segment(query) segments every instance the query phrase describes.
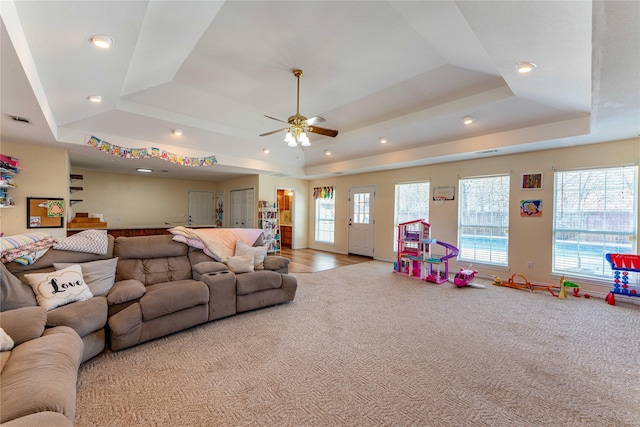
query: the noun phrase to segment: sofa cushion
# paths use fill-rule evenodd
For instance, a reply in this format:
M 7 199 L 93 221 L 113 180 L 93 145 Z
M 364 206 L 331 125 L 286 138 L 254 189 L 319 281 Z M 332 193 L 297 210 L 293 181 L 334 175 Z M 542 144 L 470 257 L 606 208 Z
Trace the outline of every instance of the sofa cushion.
M 80 265 L 73 265 L 64 269 L 52 272 L 44 273 L 37 273 L 25 274 L 25 279 L 32 288 L 36 296 L 38 304 L 48 310 L 76 301 L 81 301 L 94 297 L 88 286 L 84 281 Z
M 121 236 L 116 239 L 114 249 L 114 255 L 122 259 L 136 259 L 134 258 L 144 259 L 182 256 L 186 256 L 190 247 L 172 240 L 172 235 L 166 235 L 144 236 L 129 237 Z
M 72 421 L 75 415 L 77 374 L 83 350 L 82 339 L 70 328 L 62 326 L 48 330 L 40 337 L 16 346 L 13 350 L 2 371 L 0 421 L 4 422 L 34 413 L 48 410 L 62 413 Z
M 254 256 L 249 253 L 248 254 L 229 257 L 227 258 L 226 263 L 230 271 L 237 273 L 246 273 L 254 271 Z
M 290 259 L 285 257 L 276 255 L 267 256 L 264 261 L 264 268 L 268 270 L 272 270 L 273 271 L 282 269 L 287 268 L 289 263 L 290 263 Z
M 33 290 L 22 282 L 10 272 L 9 272 L 4 264 L 0 264 L 1 273 L 0 284 L 0 311 L 10 310 L 25 307 L 38 305 Z
M 143 321 L 147 321 L 172 313 L 199 305 L 208 304 L 209 298 L 209 292 L 208 287 L 204 282 L 188 279 L 163 283 L 147 286 L 147 292 L 139 301 L 142 312 Z
M 107 295 L 114 284 L 116 268 L 118 257 L 110 259 L 87 262 L 78 264 L 81 268 L 83 277 L 89 288 L 94 296 L 100 296 Z M 72 263 L 54 263 L 54 267 L 57 271 L 73 265 Z
M 187 256 L 178 256 L 176 257 L 169 257 L 142 259 L 119 259 L 116 269 L 116 281 L 131 279 L 135 279 L 147 286 L 155 284 L 179 280 L 192 279 L 191 263 Z
M 226 265 L 222 263 L 215 261 L 207 261 L 203 262 L 200 262 L 192 266 L 194 272 L 201 274 L 204 274 L 217 272 L 224 271 L 228 269 Z
M 61 413 L 49 411 L 44 411 L 27 415 L 2 424 L 2 427 L 39 427 L 43 426 L 50 427 L 73 427 L 73 423 Z
M 47 317 L 47 312 L 43 307 L 37 306 L 27 307 L 7 311 L 0 313 L 0 324 L 13 340 L 15 347 L 25 342 L 41 336 L 45 328 Z
M 53 309 L 47 313 L 47 326 L 51 327 L 60 326 L 68 326 L 73 329 L 82 337 L 100 329 L 105 327 L 107 320 L 107 314 L 108 310 L 106 297 L 95 297 L 83 301 L 79 301 Z
M 264 261 L 267 254 L 267 246 L 250 246 L 239 240 L 236 242 L 235 253 L 236 256 L 241 255 L 251 254 L 254 259 L 254 270 L 263 269 L 264 267 Z
M 14 342 L 12 338 L 5 332 L 3 328 L 0 327 L 0 351 L 3 351 L 2 352 L 11 350 L 14 346 Z
M 107 297 L 108 305 L 112 305 L 121 304 L 141 298 L 146 292 L 146 288 L 140 281 L 133 279 L 117 281 Z
M 242 274 L 236 275 L 236 279 L 237 295 L 245 295 L 261 291 L 280 288 L 282 284 L 282 278 L 281 274 L 273 271 L 265 270 L 260 270 L 249 274 Z

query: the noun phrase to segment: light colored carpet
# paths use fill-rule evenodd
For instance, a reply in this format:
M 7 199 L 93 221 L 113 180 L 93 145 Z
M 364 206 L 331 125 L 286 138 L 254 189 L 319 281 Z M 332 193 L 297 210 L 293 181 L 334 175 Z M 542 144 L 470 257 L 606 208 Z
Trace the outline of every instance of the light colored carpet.
M 600 299 L 557 299 L 544 292 L 534 293 L 489 285 L 486 289 L 458 288 L 449 283 L 437 285 L 393 274 L 391 264 L 374 261 L 318 273 L 297 273 L 299 288 L 294 302 L 216 321 L 119 352 L 103 354 L 83 365 L 80 369 L 76 426 L 599 426 L 640 426 L 640 307 L 630 304 L 609 305 Z

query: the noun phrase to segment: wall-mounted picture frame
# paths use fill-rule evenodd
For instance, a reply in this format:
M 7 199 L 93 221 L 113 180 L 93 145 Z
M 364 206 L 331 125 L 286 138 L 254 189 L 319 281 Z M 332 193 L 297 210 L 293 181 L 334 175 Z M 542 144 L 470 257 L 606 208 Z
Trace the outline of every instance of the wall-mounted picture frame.
M 27 197 L 27 228 L 63 228 L 64 225 L 65 207 L 63 198 L 31 197 Z
M 542 217 L 542 200 L 537 199 L 535 200 L 520 200 L 520 217 Z
M 543 187 L 543 173 L 526 173 L 522 175 L 522 190 L 541 190 Z

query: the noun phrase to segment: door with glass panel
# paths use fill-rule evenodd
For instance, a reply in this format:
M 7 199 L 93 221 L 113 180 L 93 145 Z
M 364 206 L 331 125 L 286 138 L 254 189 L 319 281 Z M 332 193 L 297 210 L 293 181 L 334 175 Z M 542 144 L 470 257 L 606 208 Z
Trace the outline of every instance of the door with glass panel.
M 349 217 L 349 234 L 348 253 L 373 257 L 374 255 L 375 229 L 375 189 L 372 185 L 365 187 L 356 187 L 350 188 L 349 193 L 350 210 Z

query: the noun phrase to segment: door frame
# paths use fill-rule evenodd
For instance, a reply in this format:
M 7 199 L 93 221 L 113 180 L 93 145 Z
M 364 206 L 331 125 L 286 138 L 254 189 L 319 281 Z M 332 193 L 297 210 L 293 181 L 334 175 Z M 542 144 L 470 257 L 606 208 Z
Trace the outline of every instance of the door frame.
M 372 254 L 370 255 L 358 254 L 358 255 L 375 257 L 376 224 L 375 220 L 376 216 L 376 207 L 375 203 L 376 193 L 376 185 L 358 185 L 349 187 L 348 192 L 348 212 L 349 218 L 347 238 L 347 254 L 351 253 L 351 243 L 352 235 L 351 237 L 353 206 L 352 193 L 356 193 L 358 189 L 372 189 L 373 201 L 370 205 L 371 230 L 372 228 L 371 236 Z
M 293 193 L 290 207 L 291 215 L 291 245 L 291 249 L 296 249 L 295 241 L 296 227 L 294 223 L 295 213 L 295 208 L 296 188 L 292 187 L 278 186 L 275 189 L 275 200 L 277 204 L 278 190 L 281 190 L 286 192 L 290 191 Z M 279 220 L 281 220 L 281 215 L 280 208 L 278 205 L 278 210 Z M 282 238 L 281 230 L 280 233 Z

